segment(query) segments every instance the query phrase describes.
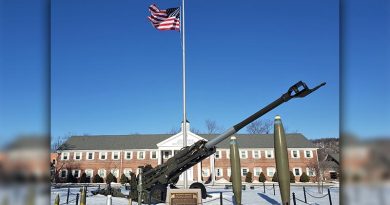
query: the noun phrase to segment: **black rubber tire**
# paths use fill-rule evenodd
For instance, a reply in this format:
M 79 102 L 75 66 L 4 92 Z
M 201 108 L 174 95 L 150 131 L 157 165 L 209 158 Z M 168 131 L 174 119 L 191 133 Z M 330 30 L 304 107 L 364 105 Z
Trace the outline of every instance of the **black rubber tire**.
M 151 204 L 165 203 L 167 194 L 167 187 L 161 184 L 157 184 L 152 188 L 148 197 L 150 198 L 146 201 L 149 202 L 149 199 Z
M 201 191 L 201 193 L 202 199 L 206 199 L 207 197 L 207 192 L 205 187 L 202 183 L 196 182 L 192 184 L 191 184 L 189 188 L 192 189 L 200 189 Z

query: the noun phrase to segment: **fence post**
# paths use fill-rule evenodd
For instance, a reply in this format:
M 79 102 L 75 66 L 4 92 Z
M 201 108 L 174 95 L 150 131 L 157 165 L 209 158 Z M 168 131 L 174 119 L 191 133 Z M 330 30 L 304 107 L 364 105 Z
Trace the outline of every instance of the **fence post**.
M 68 187 L 67 198 L 66 200 L 66 204 L 69 204 L 69 199 L 70 191 L 70 187 Z
M 140 166 L 138 169 L 139 170 L 138 179 L 139 177 L 138 182 L 138 204 L 141 205 L 142 203 L 142 185 L 143 181 L 142 183 L 143 170 Z
M 223 205 L 223 199 L 222 192 L 220 192 L 220 205 Z
M 294 192 L 292 193 L 293 199 L 293 205 L 296 205 L 296 201 L 295 194 Z
M 77 193 L 76 198 L 76 205 L 78 205 L 79 199 L 79 193 Z
M 84 187 L 82 187 L 81 195 L 80 200 L 80 205 L 86 205 L 86 188 Z
M 263 182 L 263 192 L 265 193 L 266 192 L 265 187 L 265 182 Z
M 273 193 L 275 196 L 275 184 L 273 184 Z
M 55 199 L 54 204 L 55 205 L 59 205 L 60 201 L 60 198 L 58 193 Z M 4 204 L 6 204 L 5 202 Z
M 112 196 L 111 195 L 107 195 L 107 200 L 106 205 L 112 205 Z
M 332 201 L 329 187 L 328 189 L 328 191 L 329 201 L 330 205 L 332 205 Z
M 307 203 L 306 191 L 304 185 L 303 187 L 304 199 L 305 203 Z

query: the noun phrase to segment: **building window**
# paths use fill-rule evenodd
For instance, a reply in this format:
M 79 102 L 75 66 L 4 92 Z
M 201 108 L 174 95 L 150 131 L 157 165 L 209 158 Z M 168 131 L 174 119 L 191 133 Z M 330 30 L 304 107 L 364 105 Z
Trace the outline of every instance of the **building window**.
M 266 158 L 274 158 L 274 155 L 273 150 L 266 150 L 265 152 Z
M 130 178 L 130 174 L 132 171 L 132 169 L 130 168 L 125 168 L 124 171 L 124 173 L 126 177 Z
M 263 170 L 259 167 L 255 167 L 254 170 L 253 174 L 254 172 L 254 176 L 260 176 L 260 174 L 262 171 Z
M 69 160 L 69 152 L 63 152 L 61 156 L 61 160 Z
M 295 176 L 300 176 L 302 172 L 301 168 L 294 168 L 293 170 L 295 171 L 293 171 Z
M 229 178 L 231 175 L 231 168 L 227 168 L 227 174 Z
M 242 159 L 246 159 L 248 156 L 248 154 L 246 150 L 241 150 L 240 153 L 240 158 Z
M 82 154 L 82 152 L 74 152 L 74 160 L 81 160 Z
M 107 158 L 107 152 L 100 152 L 99 155 L 99 159 L 102 160 L 106 160 Z
M 333 181 L 334 180 L 338 178 L 337 173 L 338 172 L 333 171 L 329 171 L 330 177 Z
M 252 153 L 252 157 L 255 159 L 259 159 L 261 157 L 260 150 L 253 150 Z
M 269 177 L 273 177 L 275 173 L 275 168 L 273 167 L 268 167 L 267 170 L 267 176 Z
M 305 153 L 305 158 L 312 158 L 313 156 L 313 154 L 311 150 L 306 150 Z
M 106 170 L 104 169 L 99 169 L 98 171 L 98 175 L 103 178 L 107 177 L 106 176 Z
M 300 158 L 299 150 L 291 150 L 291 157 L 294 158 Z
M 230 150 L 226 150 L 226 158 L 229 159 L 230 159 Z
M 93 176 L 93 170 L 91 169 L 86 169 L 85 172 L 87 177 L 88 177 L 92 178 Z
M 315 170 L 311 168 L 306 168 L 306 173 L 307 171 L 308 176 L 315 176 Z
M 242 176 L 246 176 L 249 171 L 249 169 L 247 168 L 242 168 L 241 170 L 241 174 Z
M 115 160 L 119 160 L 120 158 L 120 152 L 116 151 L 114 152 L 112 152 L 112 159 Z
M 130 151 L 126 151 L 125 154 L 125 159 L 128 160 L 132 159 L 132 152 Z
M 215 153 L 215 159 L 221 159 L 221 150 L 217 150 Z
M 150 158 L 153 159 L 157 159 L 157 151 L 151 151 L 150 154 Z
M 171 156 L 171 151 L 163 151 L 163 158 L 165 159 L 169 159 Z
M 218 177 L 222 177 L 223 175 L 223 169 L 221 168 L 216 168 L 215 170 L 217 178 Z
M 138 151 L 137 154 L 137 159 L 145 159 L 145 151 Z
M 94 152 L 87 152 L 87 160 L 93 160 L 94 158 Z
M 111 173 L 117 178 L 119 178 L 119 169 L 111 169 Z
M 204 168 L 206 169 L 202 169 L 202 176 L 204 177 L 208 177 L 210 175 L 209 170 L 208 168 Z
M 62 178 L 66 178 L 67 176 L 67 170 L 61 170 L 60 177 Z
M 80 176 L 80 170 L 72 170 L 72 173 L 75 178 L 79 178 Z

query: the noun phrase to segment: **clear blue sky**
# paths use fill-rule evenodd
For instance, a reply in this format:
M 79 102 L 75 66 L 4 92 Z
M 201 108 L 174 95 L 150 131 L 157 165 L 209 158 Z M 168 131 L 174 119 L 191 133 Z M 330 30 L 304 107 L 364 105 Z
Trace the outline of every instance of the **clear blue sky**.
M 345 51 L 342 53 L 343 65 L 342 85 L 343 89 L 342 110 L 343 121 L 342 128 L 346 131 L 365 138 L 372 137 L 390 137 L 390 50 L 390 4 L 388 0 L 360 0 L 356 1 L 348 0 L 346 5 L 343 9 L 343 26 L 342 47 Z
M 22 133 L 43 133 L 49 128 L 48 117 L 51 113 L 51 127 L 53 136 L 64 135 L 68 133 L 86 134 L 165 133 L 180 124 L 182 111 L 181 98 L 181 62 L 179 32 L 160 32 L 153 29 L 146 18 L 148 14 L 147 7 L 152 1 L 90 1 L 78 1 L 60 0 L 52 1 L 51 22 L 51 43 L 49 39 L 49 9 L 47 0 L 0 0 L 0 134 L 1 144 L 11 140 L 16 135 Z M 204 132 L 204 119 L 213 119 L 226 129 L 279 96 L 289 86 L 299 80 L 305 80 L 310 86 L 325 80 L 329 84 L 321 90 L 305 99 L 294 100 L 265 116 L 267 120 L 278 114 L 282 115 L 285 125 L 292 131 L 298 130 L 310 138 L 338 136 L 339 108 L 339 18 L 338 1 L 250 1 L 243 3 L 220 1 L 187 1 L 187 15 L 188 117 L 193 126 Z M 389 41 L 388 34 L 389 16 L 385 0 L 365 1 L 355 1 L 348 0 L 345 5 L 343 18 L 344 27 L 342 47 L 344 51 L 342 55 L 344 96 L 343 125 L 345 130 L 368 136 L 389 134 L 389 72 L 385 69 L 390 65 L 388 55 Z M 153 1 L 163 8 L 179 5 L 179 1 Z M 51 97 L 48 99 L 48 70 L 51 62 Z M 51 110 L 47 109 L 51 98 Z M 50 60 L 49 45 L 52 53 Z
M 296 2 L 278 1 L 253 1 L 239 4 L 235 1 L 187 1 L 186 13 L 188 97 L 187 95 L 188 118 L 192 126 L 202 131 L 206 131 L 204 120 L 209 119 L 216 120 L 218 124 L 226 129 L 275 99 L 287 90 L 289 86 L 301 79 L 312 85 L 325 81 L 329 84 L 317 93 L 304 99 L 294 100 L 267 115 L 264 119 L 271 119 L 277 114 L 281 115 L 287 127 L 292 131 L 298 130 L 310 138 L 327 137 L 338 137 L 339 99 L 339 16 L 338 1 L 316 1 L 308 0 Z M 52 136 L 60 136 L 68 133 L 83 134 L 167 133 L 172 127 L 178 126 L 182 119 L 181 57 L 180 36 L 178 32 L 163 32 L 155 30 L 147 20 L 148 6 L 155 1 L 136 1 L 120 0 L 112 2 L 102 1 L 57 0 L 52 3 L 52 43 L 52 91 Z M 162 8 L 179 6 L 179 1 L 160 1 L 156 4 Z
M 48 1 L 40 0 L 0 0 L 0 146 L 11 141 L 17 136 L 21 134 L 26 135 L 40 135 L 49 133 L 49 125 L 48 121 L 50 116 L 49 109 L 50 103 L 48 86 L 50 85 L 49 78 L 49 73 L 50 69 L 49 64 L 49 48 L 50 44 L 49 39 L 50 35 L 48 26 L 50 15 L 48 8 Z

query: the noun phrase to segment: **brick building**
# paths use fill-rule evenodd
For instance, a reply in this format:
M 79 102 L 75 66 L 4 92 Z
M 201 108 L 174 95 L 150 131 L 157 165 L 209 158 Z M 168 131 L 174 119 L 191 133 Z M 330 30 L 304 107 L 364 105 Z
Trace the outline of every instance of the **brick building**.
M 162 163 L 171 157 L 182 148 L 182 132 L 174 135 L 165 134 L 143 135 L 87 136 L 72 136 L 64 143 L 58 153 L 56 165 L 60 179 L 65 179 L 70 170 L 78 178 L 83 171 L 89 176 L 95 175 L 96 173 L 105 178 L 110 171 L 118 178 L 123 173 L 128 176 L 130 171 L 137 173 L 137 167 L 143 165 L 149 164 L 154 167 Z M 262 171 L 270 181 L 276 170 L 275 164 L 273 138 L 272 134 L 253 135 L 247 134 L 236 134 L 240 149 L 241 165 L 241 170 L 243 179 L 248 172 L 252 172 L 254 176 L 254 180 L 258 180 L 258 177 Z M 216 177 L 210 180 L 220 180 L 224 179 L 228 181 L 230 177 L 229 140 L 225 140 L 217 145 L 217 150 L 215 154 L 205 159 L 188 170 L 188 177 L 189 181 L 205 181 L 209 179 L 211 175 Z M 301 134 L 286 134 L 290 166 L 298 182 L 300 174 L 305 172 L 310 176 L 315 176 L 315 171 L 308 168 L 308 164 L 318 163 L 317 150 L 312 143 Z M 187 126 L 187 144 L 190 145 L 199 140 L 209 140 L 214 138 L 218 135 L 200 134 L 196 134 L 189 131 L 189 123 Z M 214 175 L 211 173 L 214 169 Z

